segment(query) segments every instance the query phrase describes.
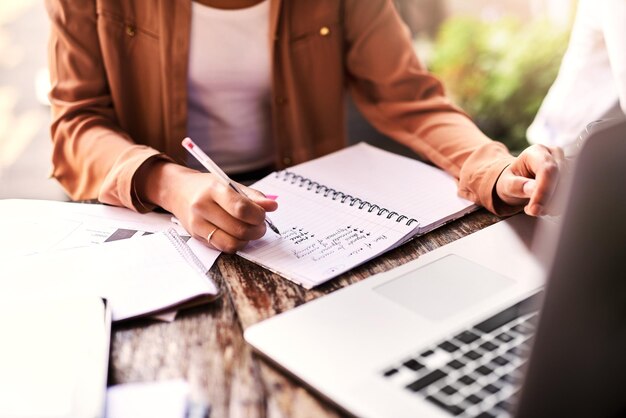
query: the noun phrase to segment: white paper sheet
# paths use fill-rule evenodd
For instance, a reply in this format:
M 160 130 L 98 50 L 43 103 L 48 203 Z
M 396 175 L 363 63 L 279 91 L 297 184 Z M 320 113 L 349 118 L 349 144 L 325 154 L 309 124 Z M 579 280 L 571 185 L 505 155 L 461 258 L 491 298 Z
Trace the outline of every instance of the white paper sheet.
M 128 209 L 96 204 L 85 204 L 53 201 L 14 199 L 0 200 L 0 258 L 36 253 L 54 249 L 59 249 L 91 245 L 125 237 L 136 238 L 145 234 L 174 228 L 180 235 L 190 237 L 188 233 L 180 226 L 171 222 L 171 215 L 154 213 L 140 214 Z M 220 252 L 210 248 L 194 238 L 189 238 L 187 244 L 203 263 L 207 269 L 213 265 Z
M 0 292 L 0 329 L 2 333 L 2 345 L 0 349 L 0 418 L 54 418 L 101 417 L 104 410 L 107 368 L 109 355 L 110 321 L 106 313 L 104 302 L 98 297 L 63 295 L 49 296 L 17 295 Z
M 189 384 L 182 380 L 167 381 L 123 384 L 110 387 L 107 392 L 107 418 L 185 418 L 188 404 L 189 392 Z

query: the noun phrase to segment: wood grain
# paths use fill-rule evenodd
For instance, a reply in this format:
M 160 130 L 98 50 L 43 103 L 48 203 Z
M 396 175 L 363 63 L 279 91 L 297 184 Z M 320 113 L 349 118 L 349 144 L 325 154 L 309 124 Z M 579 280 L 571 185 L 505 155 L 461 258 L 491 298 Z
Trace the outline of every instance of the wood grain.
M 243 339 L 243 330 L 260 321 L 378 273 L 383 272 L 412 260 L 434 249 L 477 231 L 501 219 L 484 211 L 480 210 L 461 219 L 448 224 L 424 236 L 417 238 L 318 287 L 309 291 L 240 257 L 223 254 L 210 272 L 223 289 L 222 297 L 213 303 L 183 311 L 173 323 L 161 323 L 148 320 L 138 320 L 114 326 L 111 345 L 109 385 L 130 382 L 183 378 L 190 382 L 192 389 L 192 399 L 211 403 L 213 417 L 331 417 L 343 415 L 339 410 L 254 353 Z

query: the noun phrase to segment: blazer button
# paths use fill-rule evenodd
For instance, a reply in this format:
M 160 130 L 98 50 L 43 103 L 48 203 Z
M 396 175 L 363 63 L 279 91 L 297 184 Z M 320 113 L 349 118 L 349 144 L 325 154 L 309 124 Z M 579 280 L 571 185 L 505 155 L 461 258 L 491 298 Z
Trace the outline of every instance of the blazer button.
M 127 35 L 131 37 L 135 36 L 136 32 L 136 28 L 132 25 L 130 25 L 130 24 L 126 26 L 126 30 L 125 30 Z
M 293 162 L 292 161 L 290 157 L 286 156 L 283 159 L 283 164 L 288 166 L 289 165 Z
M 321 36 L 328 36 L 330 33 L 330 29 L 326 26 L 324 26 L 320 28 L 319 32 Z
M 278 105 L 282 105 L 286 103 L 287 102 L 287 98 L 283 96 L 277 96 L 275 100 Z

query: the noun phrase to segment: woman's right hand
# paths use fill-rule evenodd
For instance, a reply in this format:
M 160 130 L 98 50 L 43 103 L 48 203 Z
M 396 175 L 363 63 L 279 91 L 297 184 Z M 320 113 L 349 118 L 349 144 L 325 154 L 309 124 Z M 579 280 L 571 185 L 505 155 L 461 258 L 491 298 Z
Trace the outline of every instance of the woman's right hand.
M 159 206 L 173 213 L 179 220 L 185 229 L 196 238 L 221 251 L 233 253 L 241 249 L 250 241 L 263 237 L 266 231 L 265 218 L 267 212 L 277 210 L 277 202 L 267 198 L 260 192 L 244 186 L 240 186 L 249 197 L 242 196 L 226 186 L 210 173 L 202 173 L 170 162 L 158 161 L 152 164 L 148 163 L 146 168 L 138 173 L 136 185 L 139 198 Z

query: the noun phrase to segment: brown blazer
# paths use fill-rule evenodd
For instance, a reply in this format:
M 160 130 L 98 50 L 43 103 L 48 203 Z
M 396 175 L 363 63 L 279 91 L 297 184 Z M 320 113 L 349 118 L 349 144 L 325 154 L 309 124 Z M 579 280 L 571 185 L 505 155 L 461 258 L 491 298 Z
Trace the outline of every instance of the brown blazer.
M 273 59 L 273 124 L 277 167 L 282 168 L 341 149 L 346 143 L 344 92 L 349 90 L 362 113 L 379 131 L 405 145 L 458 178 L 460 194 L 499 214 L 516 210 L 494 201 L 494 185 L 501 172 L 513 159 L 503 144 L 490 140 L 481 133 L 464 113 L 450 103 L 439 81 L 427 72 L 414 54 L 410 37 L 390 0 L 269 0 L 271 4 L 269 43 Z M 98 199 L 105 203 L 142 210 L 133 193 L 133 177 L 140 166 L 150 158 L 169 158 L 182 163 L 184 150 L 179 143 L 186 133 L 187 103 L 187 73 L 190 32 L 191 0 L 45 0 L 52 24 L 49 48 L 49 59 L 52 87 L 50 95 L 52 106 L 53 174 L 73 199 Z

